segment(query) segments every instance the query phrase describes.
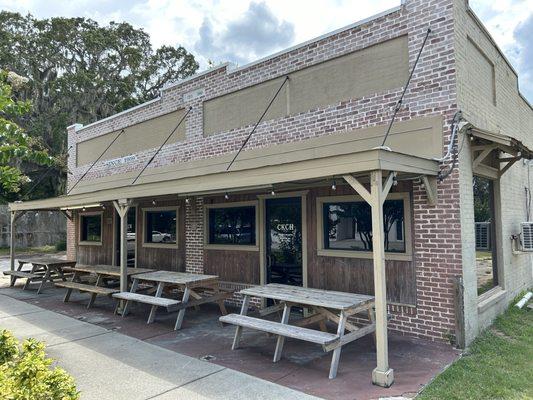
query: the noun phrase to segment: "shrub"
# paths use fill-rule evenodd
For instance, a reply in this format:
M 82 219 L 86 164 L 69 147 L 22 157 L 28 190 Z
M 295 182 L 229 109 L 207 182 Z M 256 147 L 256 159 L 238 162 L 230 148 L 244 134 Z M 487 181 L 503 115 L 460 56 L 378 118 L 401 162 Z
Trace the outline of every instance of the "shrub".
M 73 378 L 60 367 L 51 367 L 52 360 L 46 357 L 44 344 L 34 339 L 26 339 L 20 347 L 17 341 L 10 332 L 3 330 L 0 334 L 0 400 L 78 400 L 79 396 Z
M 57 243 L 56 242 L 55 249 L 57 251 L 66 251 L 66 241 L 63 240 Z

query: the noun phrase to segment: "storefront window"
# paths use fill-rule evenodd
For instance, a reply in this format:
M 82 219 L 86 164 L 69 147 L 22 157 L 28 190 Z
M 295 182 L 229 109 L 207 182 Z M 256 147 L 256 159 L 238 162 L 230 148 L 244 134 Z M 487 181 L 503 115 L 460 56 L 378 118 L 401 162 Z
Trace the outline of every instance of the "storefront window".
M 80 240 L 83 242 L 101 242 L 102 238 L 102 219 L 101 214 L 94 214 L 90 215 L 80 215 Z
M 177 214 L 176 210 L 150 210 L 145 212 L 145 243 L 162 244 L 177 244 Z
M 324 234 L 324 248 L 335 250 L 372 251 L 372 227 L 371 208 L 368 203 L 362 201 L 352 202 L 324 203 L 323 208 Z M 386 200 L 383 207 L 384 221 L 384 238 L 385 252 L 405 253 L 406 249 L 405 241 L 404 212 L 404 205 L 403 200 Z
M 255 211 L 255 207 L 250 206 L 244 207 L 216 208 L 209 208 L 209 244 L 240 245 L 255 245 L 256 241 Z

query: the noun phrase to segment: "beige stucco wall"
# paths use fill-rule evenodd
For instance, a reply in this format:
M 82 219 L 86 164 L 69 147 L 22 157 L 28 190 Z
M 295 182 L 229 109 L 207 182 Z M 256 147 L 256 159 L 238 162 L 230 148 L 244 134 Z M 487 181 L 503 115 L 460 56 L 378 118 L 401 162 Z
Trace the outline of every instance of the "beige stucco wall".
M 478 128 L 511 136 L 522 141 L 528 148 L 533 148 L 533 110 L 519 93 L 516 74 L 491 39 L 472 14 L 464 0 L 455 0 L 455 45 L 457 72 L 457 94 L 458 108 L 462 110 L 464 118 Z M 503 292 L 482 304 L 478 301 L 475 265 L 475 249 L 474 216 L 472 182 L 472 159 L 469 139 L 460 136 L 458 140 L 461 150 L 459 158 L 461 201 L 461 216 L 463 276 L 465 288 L 465 331 L 467 344 L 500 313 L 501 313 L 519 292 L 533 285 L 532 260 L 530 255 L 513 255 L 511 247 L 510 236 L 519 232 L 519 223 L 526 220 L 526 212 L 524 188 L 528 186 L 527 179 L 528 166 L 521 162 L 516 162 L 500 179 L 499 185 L 495 185 L 495 196 L 500 199 L 501 231 L 497 233 L 499 253 L 499 283 Z

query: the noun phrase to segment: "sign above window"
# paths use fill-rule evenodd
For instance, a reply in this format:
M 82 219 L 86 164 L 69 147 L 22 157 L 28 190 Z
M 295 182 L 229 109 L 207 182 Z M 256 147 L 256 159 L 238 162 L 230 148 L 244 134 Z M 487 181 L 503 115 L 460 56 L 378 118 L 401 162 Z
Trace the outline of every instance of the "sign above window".
M 129 155 L 127 156 L 121 157 L 104 161 L 104 165 L 107 167 L 114 167 L 125 164 L 130 163 L 137 160 L 137 156 L 135 155 Z

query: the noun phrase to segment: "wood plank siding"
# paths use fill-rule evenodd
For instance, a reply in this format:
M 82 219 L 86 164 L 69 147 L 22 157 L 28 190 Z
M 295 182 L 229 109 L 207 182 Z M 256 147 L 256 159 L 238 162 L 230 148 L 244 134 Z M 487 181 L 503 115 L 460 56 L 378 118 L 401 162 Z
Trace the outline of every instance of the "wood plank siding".
M 249 284 L 260 284 L 260 255 L 259 251 L 234 250 L 222 250 L 204 249 L 204 273 L 218 275 L 221 281 Z M 204 205 L 213 204 L 218 204 L 222 205 L 236 202 L 253 201 L 257 201 L 257 194 L 231 194 L 227 201 L 223 196 L 216 196 L 205 198 Z M 260 240 L 257 236 L 256 241 Z M 206 216 L 205 221 L 208 221 Z
M 307 197 L 307 212 L 308 246 L 307 250 L 308 260 L 308 287 L 372 295 L 374 291 L 373 272 L 373 259 L 321 256 L 317 256 L 317 217 L 316 198 L 321 196 L 349 195 L 354 193 L 352 189 L 343 185 L 338 185 L 336 191 L 332 191 L 330 187 L 310 190 Z M 414 260 L 408 261 L 386 260 L 387 292 L 388 301 L 403 304 L 416 304 L 416 281 Z M 411 192 L 411 183 L 399 183 L 394 192 Z
M 113 237 L 114 233 L 113 226 L 113 218 L 114 208 L 110 204 L 104 211 L 100 208 L 96 209 L 87 209 L 86 212 L 102 211 L 102 244 L 78 244 L 77 262 L 81 264 L 95 265 L 96 264 L 111 264 L 113 255 Z M 79 243 L 80 239 L 80 216 L 85 212 L 81 211 L 76 211 L 74 216 L 76 231 L 76 241 Z
M 152 202 L 152 199 L 142 200 L 137 203 L 137 266 L 145 268 L 154 268 L 160 270 L 174 271 L 181 272 L 185 271 L 185 204 L 184 200 L 157 198 L 155 206 Z M 143 208 L 166 207 L 172 207 L 178 207 L 177 217 L 178 223 L 177 247 L 162 248 L 158 247 L 147 247 L 143 246 L 144 232 L 144 221 Z
M 137 202 L 137 267 L 185 272 L 185 201 L 168 198 L 156 198 L 156 205 L 152 204 L 152 199 L 141 200 Z M 310 188 L 307 193 L 307 228 L 307 255 L 308 287 L 373 295 L 373 263 L 371 258 L 362 258 L 318 255 L 317 230 L 317 197 L 356 195 L 351 188 L 339 182 L 335 191 L 328 186 Z M 260 284 L 260 250 L 226 249 L 212 249 L 207 246 L 204 250 L 204 259 L 203 272 L 207 274 L 218 275 L 221 281 L 253 285 Z M 167 248 L 143 246 L 143 209 L 157 207 L 174 207 L 178 207 L 178 246 Z M 387 260 L 386 264 L 388 300 L 395 303 L 416 305 L 416 281 L 414 253 L 412 260 Z M 78 245 L 78 262 L 86 264 L 112 264 L 113 228 L 113 209 L 107 206 L 103 213 L 102 245 Z M 239 202 L 255 201 L 259 204 L 258 196 L 266 192 L 247 194 L 230 194 L 228 201 L 222 196 L 204 197 L 204 205 L 229 205 Z M 400 193 L 404 192 L 411 193 L 412 187 L 411 182 L 400 182 L 392 191 Z M 259 231 L 264 230 L 263 216 L 259 216 Z M 411 229 L 411 244 L 414 235 Z M 259 234 L 256 243 L 259 247 Z M 204 223 L 208 223 L 207 214 Z

